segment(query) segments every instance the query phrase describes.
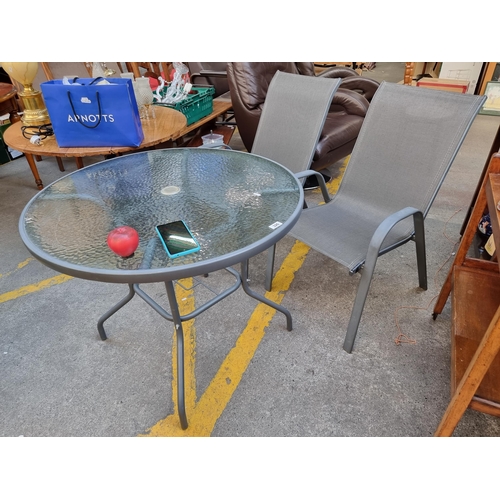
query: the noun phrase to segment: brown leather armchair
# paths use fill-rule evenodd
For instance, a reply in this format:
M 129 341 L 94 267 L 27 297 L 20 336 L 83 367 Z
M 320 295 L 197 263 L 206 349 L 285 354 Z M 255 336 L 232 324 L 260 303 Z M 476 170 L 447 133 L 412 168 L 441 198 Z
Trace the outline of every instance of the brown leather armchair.
M 297 71 L 302 75 L 322 77 L 333 78 L 341 78 L 342 80 L 339 88 L 353 90 L 362 95 L 370 102 L 379 86 L 381 84 L 375 80 L 361 76 L 353 69 L 346 67 L 338 66 L 326 69 L 317 74 L 315 71 L 314 63 L 310 62 L 296 62 Z
M 227 62 L 186 62 L 190 72 L 191 82 L 194 85 L 211 85 L 215 88 L 215 93 L 214 97 L 217 97 L 229 91 L 229 87 L 227 82 L 226 69 Z
M 227 75 L 235 118 L 241 138 L 247 150 L 251 151 L 260 116 L 269 85 L 276 71 L 280 71 L 299 74 L 296 63 L 278 62 L 232 62 L 227 64 Z M 339 88 L 333 98 L 332 104 L 316 149 L 311 167 L 315 170 L 321 170 L 349 155 L 352 151 L 369 104 L 363 96 L 352 90 Z M 285 126 L 293 127 L 293 124 L 285 124 Z

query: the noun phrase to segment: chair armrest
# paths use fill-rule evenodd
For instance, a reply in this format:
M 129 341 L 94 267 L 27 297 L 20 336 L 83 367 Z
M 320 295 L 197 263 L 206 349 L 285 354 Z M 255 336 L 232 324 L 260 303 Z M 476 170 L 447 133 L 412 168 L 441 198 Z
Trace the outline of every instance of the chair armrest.
M 336 112 L 342 112 L 346 114 L 352 114 L 364 117 L 369 107 L 369 102 L 359 93 L 353 90 L 342 88 L 342 84 L 334 95 L 332 101 L 329 111 L 329 113 Z
M 350 77 L 359 76 L 357 72 L 351 68 L 339 66 L 329 68 L 315 75 L 318 77 L 335 78 L 345 78 Z
M 386 237 L 391 229 L 399 222 L 410 216 L 414 216 L 414 224 L 416 231 L 418 226 L 418 230 L 423 233 L 424 216 L 420 210 L 412 207 L 406 207 L 386 217 L 379 225 L 371 238 L 365 261 L 366 262 L 373 266 L 380 254 L 380 249 Z M 354 274 L 359 268 L 350 270 L 350 274 Z M 384 253 L 391 250 L 394 247 L 389 247 Z
M 352 90 L 357 92 L 364 96 L 370 102 L 378 88 L 380 83 L 372 79 L 359 76 L 351 76 L 353 77 L 344 78 L 340 84 L 340 88 Z
M 332 200 L 329 195 L 323 175 L 319 172 L 311 169 L 296 173 L 295 176 L 298 179 L 306 178 L 310 176 L 315 175 L 318 181 L 319 186 L 321 190 L 325 203 L 327 203 Z

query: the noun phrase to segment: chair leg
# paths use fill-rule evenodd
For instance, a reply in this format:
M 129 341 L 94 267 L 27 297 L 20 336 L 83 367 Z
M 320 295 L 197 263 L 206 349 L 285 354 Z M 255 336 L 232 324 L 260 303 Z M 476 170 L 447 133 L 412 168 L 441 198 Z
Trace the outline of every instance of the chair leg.
M 267 258 L 267 264 L 265 280 L 265 289 L 270 292 L 272 288 L 272 284 L 274 269 L 275 254 L 276 246 L 274 245 L 268 249 Z
M 426 290 L 427 285 L 423 214 L 412 207 L 407 207 L 390 215 L 379 225 L 371 239 L 368 250 L 367 255 L 349 323 L 348 328 L 343 347 L 346 352 L 351 353 L 357 332 L 362 313 L 382 243 L 393 226 L 410 215 L 413 215 L 416 246 L 417 248 L 417 262 L 420 286 Z
M 267 264 L 265 280 L 265 288 L 268 292 L 272 290 L 272 284 L 274 269 L 275 255 L 276 249 L 276 245 L 274 245 L 268 249 L 267 260 Z M 304 199 L 303 205 L 303 209 L 307 209 L 309 207 Z
M 355 300 L 351 314 L 343 347 L 346 352 L 351 353 L 352 351 L 357 332 L 364 306 L 368 293 L 375 267 L 376 259 L 372 262 L 366 262 L 362 272 Z
M 422 213 L 420 212 L 414 214 L 414 223 L 415 235 L 414 239 L 416 247 L 417 264 L 419 283 L 420 288 L 427 291 L 427 277 L 426 254 L 425 240 L 424 219 Z

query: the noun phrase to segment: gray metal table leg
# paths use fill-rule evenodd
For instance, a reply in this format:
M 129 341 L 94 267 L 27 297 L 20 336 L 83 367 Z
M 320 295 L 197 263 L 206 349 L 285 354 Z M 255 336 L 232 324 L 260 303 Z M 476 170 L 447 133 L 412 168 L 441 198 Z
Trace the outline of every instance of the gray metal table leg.
M 180 315 L 173 285 L 171 281 L 167 281 L 165 284 L 176 333 L 177 347 L 177 388 L 178 410 L 182 430 L 187 429 L 188 425 L 185 408 L 184 368 L 184 340 L 181 316 Z
M 292 330 L 292 320 L 291 313 L 287 309 L 280 305 L 275 303 L 263 296 L 255 292 L 249 288 L 248 283 L 248 260 L 241 263 L 242 279 L 242 286 L 244 291 L 250 296 L 272 307 L 281 312 L 286 316 L 287 320 L 287 330 L 290 331 Z
M 132 284 L 129 284 L 129 291 L 128 295 L 121 300 L 107 312 L 103 315 L 101 317 L 98 321 L 97 327 L 101 340 L 106 340 L 107 338 L 103 325 L 104 322 L 121 308 L 132 299 L 135 294 L 135 291 Z
M 276 250 L 276 245 L 274 245 L 268 249 L 267 254 L 267 264 L 265 280 L 265 289 L 270 292 L 272 288 L 272 283 L 274 271 L 275 254 Z
M 174 323 L 176 333 L 177 355 L 177 395 L 179 419 L 183 430 L 187 429 L 188 425 L 185 406 L 185 384 L 184 361 L 184 337 L 182 325 L 182 321 L 190 320 L 238 289 L 240 284 L 248 295 L 283 313 L 287 319 L 287 330 L 292 331 L 292 318 L 290 312 L 282 306 L 251 290 L 248 285 L 248 260 L 241 263 L 241 275 L 235 270 L 231 268 L 226 268 L 236 279 L 235 284 L 200 307 L 188 314 L 181 316 L 179 311 L 173 283 L 168 280 L 165 284 L 171 312 L 166 311 L 142 290 L 138 284 L 129 284 L 129 294 L 119 302 L 98 320 L 98 330 L 102 341 L 107 339 L 103 326 L 104 322 L 133 298 L 135 293 L 147 303 L 164 318 Z

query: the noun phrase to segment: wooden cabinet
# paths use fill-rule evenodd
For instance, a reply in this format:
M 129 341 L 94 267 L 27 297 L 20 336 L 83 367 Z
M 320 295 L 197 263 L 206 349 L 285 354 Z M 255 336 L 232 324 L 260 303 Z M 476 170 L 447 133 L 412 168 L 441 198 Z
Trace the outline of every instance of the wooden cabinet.
M 436 432 L 436 436 L 451 436 L 455 428 L 466 409 L 470 408 L 500 417 L 500 267 L 496 258 L 488 261 L 468 257 L 468 251 L 473 241 L 478 224 L 485 210 L 489 210 L 496 248 L 500 248 L 500 213 L 497 207 L 500 200 L 500 154 L 493 154 L 481 183 L 473 209 L 464 232 L 452 266 L 434 308 L 434 319 L 441 312 L 451 292 L 452 314 L 451 401 Z
M 406 85 L 414 85 L 413 79 L 418 75 L 427 75 L 433 78 L 438 78 L 441 66 L 442 63 L 416 62 L 405 62 L 405 72 L 403 82 Z
M 457 265 L 453 268 L 452 301 L 452 337 L 451 360 L 451 388 L 452 396 L 456 391 L 470 363 L 473 358 L 496 311 L 500 305 L 500 276 L 498 272 Z M 497 355 L 479 385 L 468 407 L 500 417 L 500 356 Z

